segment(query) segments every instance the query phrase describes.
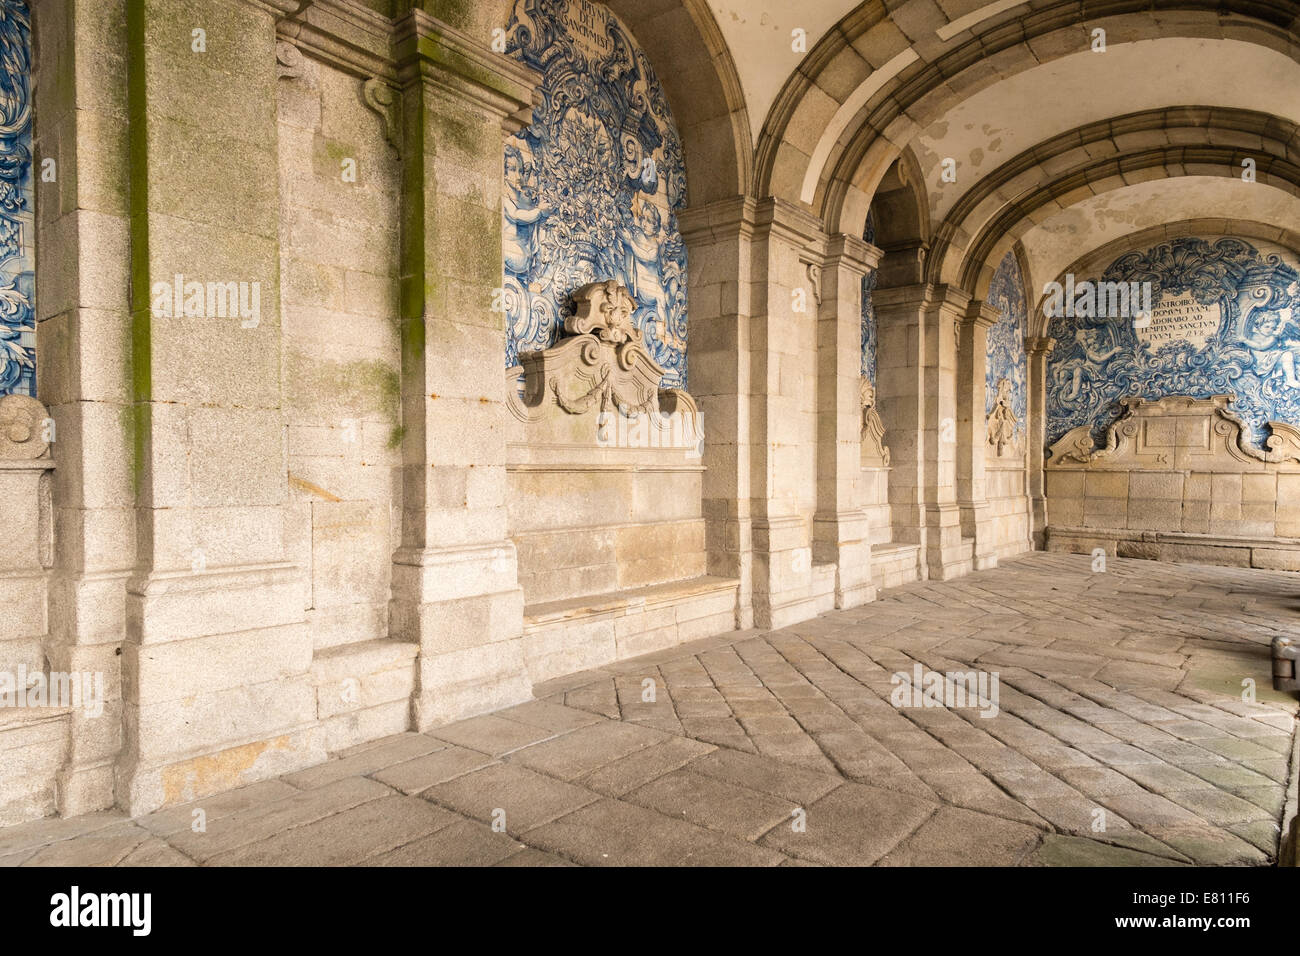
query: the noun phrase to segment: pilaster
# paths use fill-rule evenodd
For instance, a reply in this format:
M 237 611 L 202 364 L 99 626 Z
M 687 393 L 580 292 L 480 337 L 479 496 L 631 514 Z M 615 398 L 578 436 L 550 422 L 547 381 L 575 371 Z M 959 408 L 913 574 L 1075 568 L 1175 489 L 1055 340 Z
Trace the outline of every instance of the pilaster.
M 997 566 L 997 557 L 993 539 L 993 521 L 988 501 L 985 468 L 985 452 L 987 445 L 987 331 L 998 322 L 999 312 L 985 301 L 972 300 L 959 323 L 959 341 L 957 380 L 957 408 L 958 454 L 956 478 L 956 492 L 961 514 L 962 536 L 974 541 L 973 566 L 976 571 Z
M 1028 487 L 1031 507 L 1030 528 L 1032 548 L 1040 550 L 1045 547 L 1048 519 L 1045 480 L 1046 446 L 1046 380 L 1048 357 L 1057 342 L 1050 337 L 1026 337 L 1025 342 L 1027 358 L 1028 404 L 1026 429 L 1028 441 Z
M 128 0 L 125 27 L 128 76 L 132 414 L 122 424 L 131 435 L 137 561 L 126 587 L 126 638 L 122 653 L 125 743 L 116 771 L 117 803 L 134 815 L 267 778 L 320 761 L 325 756 L 310 673 L 312 649 L 293 566 L 286 559 L 282 517 L 288 488 L 281 400 L 275 26 L 283 7 L 235 0 L 195 0 L 178 19 L 174 6 L 142 0 Z
M 872 583 L 870 533 L 867 515 L 860 507 L 862 406 L 861 401 L 861 303 L 863 278 L 879 263 L 880 251 L 862 240 L 842 233 L 829 239 L 825 256 L 814 279 L 820 281 L 818 316 L 817 419 L 817 507 L 813 522 L 813 562 L 836 566 L 835 608 L 850 608 L 875 599 L 875 588 Z
M 420 645 L 412 716 L 417 730 L 525 700 L 531 691 L 523 660 L 523 590 L 519 587 L 515 546 L 507 537 L 505 396 L 502 383 L 505 339 L 504 314 L 492 310 L 494 291 L 502 286 L 501 230 L 502 136 L 516 130 L 533 102 L 534 72 L 489 50 L 478 41 L 415 8 L 396 24 L 393 50 L 398 69 L 404 218 L 400 224 L 401 272 L 403 514 L 401 546 L 394 555 L 390 623 L 391 636 Z

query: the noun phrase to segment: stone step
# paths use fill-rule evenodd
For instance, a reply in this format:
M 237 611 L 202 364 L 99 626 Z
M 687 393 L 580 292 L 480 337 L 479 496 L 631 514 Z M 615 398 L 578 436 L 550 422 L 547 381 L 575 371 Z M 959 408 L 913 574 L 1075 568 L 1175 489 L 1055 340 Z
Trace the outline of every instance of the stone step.
M 675 582 L 526 606 L 524 610 L 525 659 L 530 679 L 536 683 L 734 629 L 738 580 L 712 576 L 701 576 Z
M 410 699 L 415 687 L 415 660 L 419 648 L 415 643 L 386 639 L 377 639 L 316 650 L 310 671 L 317 695 L 317 715 L 325 729 L 327 751 L 334 752 L 372 739 L 406 731 L 410 725 Z
M 918 561 L 919 545 L 913 544 L 891 542 L 884 544 L 873 544 L 871 553 L 873 583 L 879 588 L 894 588 L 918 579 Z

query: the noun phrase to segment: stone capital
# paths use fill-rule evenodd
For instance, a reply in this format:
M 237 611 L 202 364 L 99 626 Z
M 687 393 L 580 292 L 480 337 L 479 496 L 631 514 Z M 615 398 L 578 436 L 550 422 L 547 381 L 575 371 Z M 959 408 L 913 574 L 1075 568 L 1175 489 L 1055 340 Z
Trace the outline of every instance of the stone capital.
M 412 9 L 394 25 L 392 46 L 398 77 L 404 89 L 420 83 L 428 90 L 458 100 L 467 101 L 488 113 L 498 115 L 512 127 L 526 121 L 528 112 L 539 100 L 539 77 L 536 71 L 501 54 L 495 53 L 471 37 L 439 21 L 418 9 Z
M 892 286 L 884 289 L 878 288 L 872 292 L 873 304 L 879 314 L 881 308 L 908 308 L 923 309 L 931 303 L 935 290 L 933 286 L 927 283 L 917 283 L 908 285 Z
M 694 206 L 681 210 L 677 214 L 678 227 L 683 240 L 689 243 L 727 240 L 738 237 L 747 239 L 752 237 L 757 211 L 757 202 L 749 196 L 736 196 L 719 200 L 700 206 Z
M 931 304 L 944 311 L 957 314 L 953 317 L 960 319 L 965 317 L 972 299 L 972 295 L 959 287 L 947 284 L 934 287 Z
M 1024 341 L 1026 352 L 1030 354 L 1046 353 L 1051 351 L 1055 347 L 1056 339 L 1049 337 L 1026 337 Z
M 844 268 L 864 275 L 877 267 L 883 252 L 878 248 L 863 240 L 848 234 L 839 233 L 828 238 L 826 245 L 825 266 L 829 268 Z
M 962 318 L 962 327 L 971 326 L 986 329 L 992 328 L 1000 318 L 1001 314 L 995 307 L 983 300 L 972 300 L 968 305 L 965 313 Z
M 755 235 L 759 238 L 774 238 L 821 256 L 826 238 L 821 221 L 817 216 L 797 205 L 781 199 L 770 197 L 759 202 L 756 208 Z
M 366 77 L 381 77 L 390 82 L 397 82 L 390 43 L 391 23 L 388 17 L 347 0 L 315 0 L 298 11 L 277 20 L 276 30 L 279 41 L 290 43 L 301 52 L 351 75 Z

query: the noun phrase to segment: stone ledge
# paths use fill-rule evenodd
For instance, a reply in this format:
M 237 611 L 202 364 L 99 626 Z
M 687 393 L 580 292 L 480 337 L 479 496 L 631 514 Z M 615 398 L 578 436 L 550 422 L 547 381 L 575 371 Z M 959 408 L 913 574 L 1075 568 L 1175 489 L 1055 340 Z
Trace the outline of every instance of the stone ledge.
M 382 638 L 316 650 L 311 670 L 316 692 L 317 716 L 324 731 L 326 751 L 332 752 L 369 740 L 410 729 L 410 698 L 415 689 L 416 659 L 420 647 L 415 643 Z
M 1181 563 L 1192 563 L 1274 570 L 1300 571 L 1300 540 L 1281 538 L 1256 538 L 1241 536 L 1209 535 L 1183 532 L 1145 531 L 1109 528 L 1056 527 L 1048 525 L 1046 551 L 1087 553 L 1099 547 L 1114 556 Z
M 698 578 L 565 600 L 534 604 L 524 608 L 524 632 L 564 621 L 582 620 L 641 613 L 697 596 L 720 593 L 739 586 L 739 580 L 705 575 Z
M 6 769 L 0 776 L 0 826 L 8 826 L 49 816 L 57 810 L 57 777 L 67 758 L 69 730 L 72 708 L 67 707 L 0 708 L 0 765 Z
M 525 665 L 529 678 L 534 684 L 579 671 L 600 667 L 618 660 L 668 648 L 736 628 L 737 579 L 703 576 L 672 583 L 537 604 L 525 608 L 523 637 Z

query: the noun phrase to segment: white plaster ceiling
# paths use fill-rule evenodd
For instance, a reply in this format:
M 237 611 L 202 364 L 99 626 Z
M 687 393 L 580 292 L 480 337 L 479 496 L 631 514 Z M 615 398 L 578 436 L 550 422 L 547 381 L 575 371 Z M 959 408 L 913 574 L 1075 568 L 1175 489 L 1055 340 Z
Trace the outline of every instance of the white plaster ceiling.
M 1171 38 L 1110 45 L 1105 53 L 1082 52 L 1050 62 L 997 83 L 964 100 L 919 135 L 912 143 L 924 175 L 932 213 L 939 222 L 967 190 L 1002 163 L 1044 140 L 1086 124 L 1136 111 L 1175 106 L 1215 106 L 1262 110 L 1300 123 L 1300 65 L 1281 53 L 1242 41 L 1181 38 Z M 957 160 L 957 183 L 941 182 L 941 162 L 947 156 Z
M 1219 218 L 1290 224 L 1300 223 L 1300 198 L 1263 183 L 1246 183 L 1237 178 L 1192 176 L 1153 180 L 1098 195 L 1077 203 L 1037 224 L 1022 236 L 1033 301 L 1046 283 L 1053 280 L 1079 258 L 1116 239 L 1154 226 L 1196 219 Z
M 770 109 L 788 77 L 795 71 L 805 54 L 795 52 L 792 47 L 792 32 L 799 28 L 806 32 L 806 49 L 810 52 L 823 35 L 858 4 L 845 0 L 709 0 L 709 5 L 731 52 L 744 93 L 755 144 Z

